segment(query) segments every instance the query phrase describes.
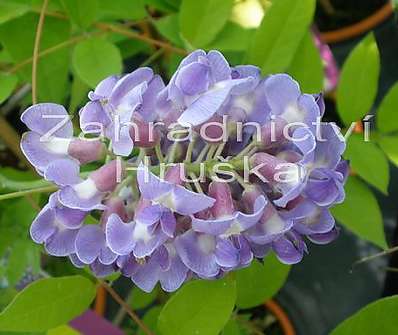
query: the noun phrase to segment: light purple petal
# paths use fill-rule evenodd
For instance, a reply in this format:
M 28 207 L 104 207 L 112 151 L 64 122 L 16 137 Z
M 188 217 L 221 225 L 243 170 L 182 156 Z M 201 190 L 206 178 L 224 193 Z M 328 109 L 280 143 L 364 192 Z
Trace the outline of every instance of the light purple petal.
M 111 92 L 119 79 L 119 77 L 115 75 L 113 75 L 106 78 L 99 83 L 98 84 L 95 89 L 93 93 L 92 90 L 89 94 L 89 98 L 92 100 L 103 99 L 109 97 Z
M 112 140 L 112 149 L 115 154 L 118 155 L 126 157 L 130 155 L 134 147 L 134 142 L 130 134 L 130 127 L 121 125 L 120 129 L 115 131 L 119 134 L 115 134 L 114 124 L 109 129 L 109 136 Z
M 272 243 L 272 247 L 277 257 L 282 263 L 287 264 L 294 264 L 298 263 L 302 260 L 306 247 L 304 242 L 297 234 L 292 235 L 290 238 L 283 236 L 276 240 Z
M 169 192 L 173 189 L 174 185 L 168 182 L 162 180 L 151 172 L 150 172 L 148 168 L 142 164 L 139 167 L 137 174 L 137 180 L 140 191 L 142 195 L 145 199 L 152 200 L 158 198 L 162 195 Z
M 148 87 L 142 97 L 142 104 L 141 108 L 139 108 L 138 112 L 142 117 L 145 122 L 150 122 L 155 120 L 157 116 L 157 102 L 159 101 L 157 98 L 158 95 L 165 87 L 164 83 L 162 79 L 159 75 L 155 75 L 148 85 Z
M 340 129 L 336 124 L 332 123 L 328 123 L 327 125 L 323 125 L 320 129 L 320 134 L 325 141 L 318 141 L 315 153 L 315 159 L 314 166 L 320 168 L 324 168 L 335 169 L 341 160 L 341 156 L 345 150 L 346 146 L 346 143 L 340 139 L 339 135 Z
M 217 82 L 225 80 L 231 79 L 231 69 L 226 59 L 225 58 L 219 51 L 215 50 L 211 50 L 207 55 L 207 59 L 210 65 L 211 69 L 211 74 L 213 81 L 213 82 Z
M 153 71 L 147 67 L 143 67 L 145 68 L 140 68 L 136 70 L 131 73 L 126 75 L 118 81 L 114 88 L 110 97 L 110 102 L 115 108 L 120 105 L 128 105 L 131 103 L 128 101 L 125 99 L 129 100 L 129 96 L 132 90 L 137 86 L 145 82 L 149 82 L 153 76 Z
M 182 92 L 184 94 L 192 96 L 199 94 L 207 90 L 209 85 L 209 68 L 207 65 L 200 63 L 196 62 L 188 65 L 182 68 L 178 73 L 175 83 Z
M 167 292 L 171 292 L 175 291 L 183 284 L 187 277 L 188 269 L 181 260 L 177 253 L 174 246 L 171 244 L 166 244 L 165 246 L 167 249 L 170 261 L 170 267 L 165 271 L 160 272 L 159 277 L 162 288 L 164 290 Z
M 80 127 L 84 133 L 102 134 L 105 132 L 105 128 L 111 123 L 111 119 L 110 115 L 106 112 L 102 103 L 98 101 L 89 102 L 81 109 L 79 113 L 80 118 Z
M 259 196 L 255 201 L 254 206 L 254 210 L 252 214 L 247 214 L 240 212 L 238 213 L 237 220 L 244 231 L 248 229 L 257 223 L 263 214 L 264 210 L 267 205 L 268 202 L 264 196 Z
M 70 208 L 83 210 L 88 211 L 95 209 L 99 209 L 101 210 L 105 209 L 105 206 L 101 204 L 104 194 L 99 192 L 98 192 L 91 197 L 87 198 L 83 198 L 80 196 L 78 194 L 72 186 L 66 186 L 61 189 L 59 195 L 59 199 L 61 203 L 65 206 Z
M 151 206 L 145 207 L 142 209 L 137 209 L 136 212 L 135 219 L 141 223 L 148 226 L 153 224 L 160 220 L 161 217 L 163 212 L 163 207 L 159 205 L 155 205 Z
M 239 253 L 238 251 L 233 244 L 229 239 L 218 239 L 215 253 L 217 264 L 219 264 L 221 267 L 230 268 L 236 267 L 239 263 Z
M 134 243 L 133 254 L 138 258 L 142 258 L 150 255 L 161 245 L 169 238 L 161 229 L 160 225 L 155 228 L 157 229 L 152 230 L 148 227 L 137 222 L 134 228 L 133 237 Z
M 339 233 L 340 230 L 336 227 L 334 229 L 327 233 L 321 234 L 314 234 L 307 236 L 310 241 L 316 244 L 323 245 L 327 244 L 333 241 L 338 237 Z
M 173 190 L 174 204 L 174 210 L 178 213 L 182 215 L 189 215 L 194 214 L 210 207 L 214 204 L 215 200 L 212 198 L 203 194 L 196 193 L 189 190 L 179 185 L 176 185 Z
M 51 255 L 60 257 L 67 256 L 75 252 L 75 242 L 78 230 L 63 229 L 56 232 L 46 241 L 45 246 L 46 251 Z
M 294 80 L 287 74 L 278 74 L 269 76 L 265 81 L 265 93 L 267 98 L 267 102 L 271 109 L 271 113 L 274 115 L 283 115 L 285 112 L 287 106 L 291 104 L 295 105 L 301 93 L 298 83 Z
M 44 178 L 49 181 L 53 182 L 58 185 L 61 186 L 71 185 L 79 183 L 81 180 L 79 175 L 80 169 L 78 162 L 73 159 L 60 159 L 49 163 L 47 167 L 44 172 Z
M 21 149 L 24 154 L 31 164 L 37 169 L 43 173 L 48 165 L 56 160 L 65 158 L 67 155 L 53 153 L 47 150 L 44 143 L 40 141 L 40 135 L 36 133 L 32 132 L 28 132 L 23 134 L 21 141 Z
M 303 219 L 297 220 L 294 225 L 294 229 L 301 234 L 307 235 L 318 234 L 322 234 L 330 232 L 335 226 L 335 220 L 328 209 L 324 208 L 319 208 L 318 206 L 314 206 L 312 213 Z
M 55 214 L 54 209 L 50 208 L 47 204 L 40 212 L 34 220 L 30 228 L 30 234 L 33 241 L 37 243 L 43 243 L 48 239 L 55 233 L 57 229 L 55 223 Z
M 76 248 L 76 253 L 78 257 L 82 262 L 86 264 L 90 264 L 94 262 L 100 254 L 101 249 L 105 246 L 105 235 L 103 231 L 100 226 L 96 225 L 87 225 L 82 227 L 79 231 L 77 235 L 75 244 Z
M 216 276 L 219 272 L 219 267 L 216 261 L 215 253 L 216 243 L 215 237 L 198 233 L 190 230 L 179 236 L 175 239 L 175 247 L 183 263 L 192 271 L 201 276 L 209 278 Z
M 41 135 L 45 135 L 49 132 L 52 132 L 48 135 L 51 136 L 66 138 L 71 138 L 73 135 L 73 127 L 68 114 L 64 107 L 60 105 L 52 103 L 41 103 L 32 106 L 25 110 L 21 117 L 22 122 L 24 122 L 29 129 Z
M 156 285 L 159 279 L 160 267 L 155 257 L 151 257 L 146 263 L 142 265 L 138 264 L 135 272 L 130 276 L 135 285 L 137 285 L 139 288 L 148 293 L 152 291 Z
M 235 87 L 247 82 L 247 79 L 237 79 L 235 80 L 229 80 L 221 82 L 217 84 L 212 88 L 203 94 L 188 107 L 183 113 L 177 121 L 182 125 L 187 125 L 196 126 L 201 124 L 205 122 L 215 115 L 227 100 L 230 94 L 231 90 Z
M 95 276 L 100 278 L 102 277 L 106 277 L 114 273 L 115 271 L 115 269 L 113 265 L 106 265 L 101 263 L 100 261 L 96 260 L 95 262 L 90 265 L 90 268 L 95 275 Z
M 237 213 L 233 216 L 221 219 L 209 219 L 205 220 L 193 217 L 192 218 L 192 229 L 198 232 L 206 233 L 212 235 L 216 236 L 224 234 L 231 226 L 235 220 L 238 214 Z
M 102 264 L 107 265 L 113 264 L 116 260 L 118 256 L 118 255 L 113 252 L 112 251 L 110 248 L 106 247 L 101 249 L 98 259 Z
M 80 260 L 77 256 L 76 254 L 73 254 L 69 255 L 69 258 L 71 262 L 75 267 L 79 268 L 83 268 L 87 265 L 80 261 Z
M 133 249 L 134 245 L 133 237 L 134 227 L 134 223 L 125 223 L 120 219 L 118 215 L 112 214 L 108 219 L 106 226 L 106 238 L 107 244 L 111 250 L 115 253 L 119 255 L 126 255 L 130 253 Z
M 167 236 L 172 237 L 173 237 L 176 227 L 176 219 L 174 213 L 173 213 L 169 210 L 165 210 L 162 214 L 160 220 L 162 230 Z

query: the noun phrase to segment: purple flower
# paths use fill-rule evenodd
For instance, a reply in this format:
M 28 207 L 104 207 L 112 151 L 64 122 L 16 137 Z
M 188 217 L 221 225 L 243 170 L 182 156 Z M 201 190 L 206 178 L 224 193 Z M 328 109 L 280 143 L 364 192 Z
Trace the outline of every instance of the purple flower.
M 112 142 L 112 147 L 115 154 L 125 156 L 130 155 L 134 145 L 135 129 L 133 124 L 137 122 L 137 129 L 142 128 L 143 123 L 147 127 L 146 122 L 153 121 L 156 116 L 155 113 L 156 97 L 164 86 L 163 82 L 159 76 L 153 74 L 153 71 L 149 68 L 140 68 L 120 78 L 113 76 L 107 78 L 98 84 L 97 88 L 94 91 L 89 93 L 90 102 L 80 111 L 80 126 L 84 132 L 105 134 Z
M 41 244 L 43 243 L 47 252 L 51 255 L 58 256 L 67 256 L 75 253 L 75 243 L 76 237 L 82 225 L 87 212 L 68 208 L 62 205 L 58 200 L 59 192 L 56 192 L 50 196 L 48 204 L 44 206 L 33 222 L 30 229 L 30 234 L 34 242 Z
M 307 124 L 309 127 L 314 121 L 315 123 L 320 114 L 320 109 L 313 96 L 308 94 L 302 94 L 300 90 L 299 84 L 288 75 L 286 74 L 277 74 L 269 76 L 265 81 L 264 86 L 267 103 L 270 108 L 270 114 L 283 119 L 287 122 L 290 123 L 298 122 Z
M 120 255 L 126 255 L 132 252 L 135 256 L 139 258 L 151 255 L 154 251 L 168 239 L 174 237 L 174 233 L 176 228 L 176 222 L 175 213 L 182 215 L 188 215 L 196 213 L 209 207 L 214 203 L 213 199 L 207 196 L 189 191 L 182 186 L 168 181 L 163 181 L 152 173 L 145 167 L 141 165 L 137 174 L 138 185 L 142 194 L 142 198 L 136 211 L 134 221 L 125 224 L 119 217 L 114 215 L 109 218 L 107 226 L 107 236 L 108 244 L 114 252 Z
M 33 240 L 44 245 L 49 254 L 67 257 L 77 267 L 88 267 L 99 278 L 119 271 L 144 291 L 150 292 L 159 282 L 164 291 L 173 292 L 191 278 L 217 279 L 229 272 L 249 265 L 254 258 L 262 259 L 272 251 L 283 264 L 299 263 L 308 251 L 306 243 L 326 244 L 337 238 L 339 230 L 331 213 L 331 208 L 345 199 L 344 185 L 349 173 L 348 163 L 342 159 L 345 144 L 336 125 L 329 123 L 313 123 L 326 112 L 322 94 L 303 94 L 297 82 L 285 73 L 262 78 L 259 68 L 251 65 L 230 66 L 220 52 L 196 50 L 184 58 L 166 88 L 161 79 L 148 68 L 141 68 L 122 77 L 112 76 L 105 79 L 88 95 L 90 100 L 80 112 L 80 126 L 85 133 L 105 136 L 112 152 L 125 157 L 109 161 L 110 152 L 101 166 L 82 177 L 79 165 L 103 158 L 103 144 L 97 140 L 90 142 L 74 138 L 71 123 L 64 107 L 52 104 L 41 104 L 31 107 L 21 117 L 30 130 L 24 137 L 21 146 L 28 158 L 44 178 L 57 184 L 61 189 L 54 193 L 32 224 L 31 233 Z M 99 222 L 84 225 L 86 214 L 101 210 Z M 173 140 L 183 126 L 189 126 L 191 133 L 184 139 Z M 253 122 L 239 136 L 236 122 Z M 54 133 L 46 143 L 39 140 L 51 129 Z M 162 129 L 155 129 L 152 122 L 163 121 Z M 131 155 L 134 146 L 140 148 L 138 155 Z M 254 137 L 254 131 L 261 132 L 261 141 Z M 66 119 L 58 128 L 54 128 L 60 119 Z M 227 135 L 221 128 L 226 121 Z M 137 171 L 127 176 L 129 168 Z M 43 120 L 45 113 L 52 117 Z M 160 171 L 159 177 L 152 171 Z M 249 162 L 250 171 L 245 170 Z
M 148 168 L 143 165 L 141 165 L 138 171 L 137 176 L 138 185 L 143 198 L 149 200 L 153 203 L 159 204 L 162 207 L 181 215 L 189 215 L 197 213 L 212 206 L 214 204 L 215 200 L 208 196 L 190 191 L 182 186 L 175 183 L 170 182 L 166 180 L 162 180 L 151 172 L 150 172 Z
M 252 86 L 254 81 L 258 80 L 258 76 L 254 77 L 250 76 L 243 78 L 232 78 L 233 73 L 228 63 L 220 52 L 214 50 L 207 53 L 202 50 L 197 50 L 186 57 L 180 64 L 176 72 L 171 79 L 169 84 L 162 95 L 163 100 L 163 104 L 167 106 L 163 111 L 163 118 L 167 119 L 169 113 L 178 117 L 178 122 L 183 125 L 188 125 L 197 126 L 207 121 L 217 114 L 222 112 L 222 109 L 227 102 L 231 94 L 238 94 L 241 92 L 245 92 Z
M 134 284 L 146 292 L 151 292 L 159 281 L 160 282 L 162 289 L 168 292 L 172 292 L 178 289 L 186 280 L 189 272 L 188 268 L 183 264 L 172 243 L 166 243 L 160 247 L 149 257 L 145 259 L 136 260 L 134 256 L 128 255 L 119 257 L 118 264 L 121 270 L 124 275 L 131 278 Z
M 238 235 L 250 228 L 258 222 L 266 206 L 267 201 L 263 195 L 259 195 L 253 202 L 252 209 L 253 213 L 245 213 L 235 209 L 234 203 L 230 187 L 227 183 L 219 182 L 212 182 L 209 187 L 209 195 L 216 200 L 214 204 L 210 209 L 211 217 L 204 219 L 197 218 L 192 215 L 192 227 L 194 231 L 227 238 L 233 235 Z
M 173 229 L 168 230 L 169 226 L 175 227 L 175 220 L 174 216 L 163 216 L 162 212 L 150 205 L 149 201 L 141 200 L 133 221 L 126 223 L 121 220 L 119 216 L 114 214 L 109 217 L 106 227 L 106 236 L 107 242 L 112 251 L 119 255 L 128 255 L 132 252 L 136 258 L 142 258 L 150 255 L 160 246 L 167 241 L 169 237 L 165 230 L 170 233 Z
M 65 206 L 72 208 L 84 210 L 105 209 L 105 205 L 102 205 L 102 201 L 107 193 L 108 192 L 113 191 L 117 183 L 119 173 L 121 173 L 120 168 L 117 161 L 115 160 L 108 163 L 90 174 L 87 179 L 83 180 L 79 179 L 69 185 L 66 186 L 61 189 L 59 195 L 60 202 Z
M 103 144 L 97 140 L 84 140 L 73 137 L 73 127 L 68 114 L 64 107 L 60 105 L 49 103 L 42 103 L 30 107 L 22 114 L 21 119 L 31 131 L 24 134 L 21 143 L 21 148 L 27 158 L 33 166 L 37 169 L 38 173 L 42 175 L 47 179 L 46 172 L 50 165 L 55 164 L 60 160 L 65 161 L 72 169 L 79 170 L 79 164 L 85 164 L 100 159 L 103 155 Z M 49 179 L 49 180 L 61 185 L 65 182 L 58 182 L 58 179 Z

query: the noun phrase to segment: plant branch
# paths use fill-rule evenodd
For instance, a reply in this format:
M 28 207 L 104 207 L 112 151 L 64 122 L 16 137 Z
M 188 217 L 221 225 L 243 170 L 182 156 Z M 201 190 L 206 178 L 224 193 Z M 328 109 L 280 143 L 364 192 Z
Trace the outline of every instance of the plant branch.
M 175 47 L 168 43 L 163 41 L 157 40 L 139 33 L 124 28 L 117 25 L 105 23 L 98 23 L 94 25 L 99 29 L 103 30 L 110 31 L 120 34 L 133 39 L 140 40 L 149 44 L 160 47 L 178 54 L 185 55 L 187 54 L 187 51 L 183 49 Z
M 3 200 L 21 197 L 33 194 L 40 193 L 47 193 L 52 192 L 57 190 L 57 187 L 54 185 L 50 186 L 49 186 L 33 189 L 29 190 L 19 191 L 11 193 L 4 194 L 0 195 L 0 201 Z
M 396 246 L 389 249 L 388 249 L 376 254 L 363 258 L 353 264 L 352 268 L 353 268 L 361 264 L 372 260 L 377 258 L 391 254 L 398 251 L 398 246 Z
M 10 126 L 5 118 L 1 115 L 0 116 L 0 137 L 6 145 L 21 162 L 26 166 L 30 166 L 30 165 L 21 151 L 19 144 L 20 140 L 19 134 L 15 131 L 13 127 Z
M 116 302 L 123 308 L 133 321 L 135 321 L 137 324 L 143 331 L 146 335 L 154 335 L 154 334 L 142 321 L 138 316 L 130 307 L 118 294 L 109 284 L 101 280 L 98 280 L 100 284 L 104 287 Z
M 43 3 L 41 10 L 35 38 L 33 53 L 32 68 L 32 100 L 33 104 L 37 104 L 37 74 L 38 58 L 42 33 L 44 24 L 45 17 L 45 13 L 48 5 L 49 0 L 44 0 Z

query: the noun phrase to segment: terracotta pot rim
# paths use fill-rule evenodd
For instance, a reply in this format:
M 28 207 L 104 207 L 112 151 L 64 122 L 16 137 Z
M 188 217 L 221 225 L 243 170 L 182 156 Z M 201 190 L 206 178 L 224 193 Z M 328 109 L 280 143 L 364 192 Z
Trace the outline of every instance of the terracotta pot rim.
M 376 27 L 383 22 L 392 15 L 393 11 L 393 6 L 391 1 L 388 1 L 386 4 L 371 15 L 361 21 L 343 28 L 326 32 L 320 33 L 320 37 L 323 42 L 329 44 L 335 43 L 342 42 L 347 40 L 361 35 L 371 30 Z
M 272 299 L 264 303 L 265 308 L 269 310 L 275 317 L 278 321 L 283 331 L 284 335 L 296 335 L 296 332 L 292 322 L 289 317 L 288 315 L 282 307 L 274 300 Z

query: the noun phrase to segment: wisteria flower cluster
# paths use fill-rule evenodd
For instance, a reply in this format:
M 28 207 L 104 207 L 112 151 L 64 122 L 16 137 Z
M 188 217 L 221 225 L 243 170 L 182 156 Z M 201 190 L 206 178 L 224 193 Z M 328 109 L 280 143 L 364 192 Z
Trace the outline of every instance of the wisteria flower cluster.
M 322 95 L 301 94 L 298 83 L 286 74 L 271 75 L 264 78 L 257 67 L 249 65 L 231 67 L 220 52 L 196 50 L 183 60 L 167 85 L 149 68 L 140 68 L 129 74 L 105 78 L 89 95 L 89 101 L 80 111 L 81 135 L 74 137 L 74 127 L 65 108 L 57 104 L 43 103 L 28 108 L 21 117 L 29 130 L 23 137 L 21 144 L 23 152 L 40 175 L 59 186 L 32 224 L 30 231 L 33 241 L 42 244 L 50 255 L 68 257 L 76 267 L 88 266 L 99 277 L 119 271 L 148 293 L 159 281 L 164 291 L 174 291 L 191 278 L 216 279 L 231 271 L 248 266 L 256 258 L 261 259 L 273 251 L 281 262 L 289 264 L 299 263 L 307 251 L 307 241 L 325 245 L 339 234 L 329 208 L 344 200 L 344 185 L 348 172 L 348 163 L 340 158 L 346 147 L 336 124 L 320 122 L 325 110 Z M 81 172 L 81 165 L 90 164 L 90 172 Z

